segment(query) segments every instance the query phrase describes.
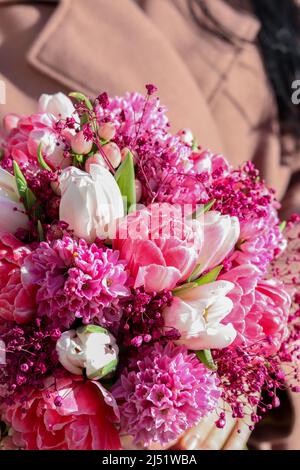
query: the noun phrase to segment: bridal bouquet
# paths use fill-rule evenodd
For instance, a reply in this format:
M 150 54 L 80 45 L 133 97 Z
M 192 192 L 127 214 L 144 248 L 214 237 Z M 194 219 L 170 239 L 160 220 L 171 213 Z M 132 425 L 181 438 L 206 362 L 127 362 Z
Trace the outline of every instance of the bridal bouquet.
M 224 428 L 228 406 L 233 417 L 241 420 L 250 418 L 252 428 L 268 409 L 279 406 L 278 389 L 289 386 L 299 392 L 295 365 L 300 356 L 297 340 L 300 336 L 299 319 L 300 296 L 295 289 L 299 275 L 293 271 L 300 256 L 296 249 L 289 252 L 288 241 L 296 216 L 286 224 L 279 221 L 274 192 L 265 185 L 251 161 L 236 170 L 222 157 L 200 147 L 188 129 L 171 135 L 165 108 L 159 103 L 154 85 L 148 84 L 146 96 L 129 92 L 123 97 L 109 97 L 104 91 L 93 102 L 81 93 L 41 95 L 36 114 L 28 116 L 7 115 L 1 136 L 0 189 L 0 416 L 6 427 L 2 439 L 2 449 L 121 449 L 121 436 L 130 436 L 136 446 L 168 445 L 213 411 L 218 412 L 217 427 Z

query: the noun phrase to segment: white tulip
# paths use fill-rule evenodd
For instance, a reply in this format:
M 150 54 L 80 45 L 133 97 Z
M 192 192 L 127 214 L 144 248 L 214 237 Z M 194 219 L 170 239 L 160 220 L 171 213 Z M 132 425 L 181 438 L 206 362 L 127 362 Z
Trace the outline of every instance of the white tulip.
M 220 264 L 230 253 L 238 241 L 240 233 L 240 226 L 238 218 L 227 215 L 223 215 L 216 211 L 210 211 L 205 214 L 200 216 L 203 224 L 204 236 L 204 241 L 198 262 L 201 268 L 200 273 L 213 268 Z
M 91 164 L 89 174 L 74 167 L 70 167 L 64 170 L 59 178 L 61 194 L 60 211 L 60 220 L 69 224 L 69 228 L 73 230 L 75 235 L 89 242 L 93 242 L 98 237 L 102 239 L 107 238 L 113 229 L 116 220 L 124 216 L 124 209 L 122 197 L 120 190 L 113 176 L 107 169 L 100 165 Z
M 236 332 L 231 323 L 225 325 L 220 322 L 231 312 L 234 303 L 226 296 L 233 288 L 235 285 L 228 281 L 216 281 L 211 283 L 182 291 L 179 295 L 181 297 L 174 297 L 172 304 L 164 309 L 163 314 L 166 329 L 173 328 L 177 329 L 181 335 L 180 339 L 176 341 L 177 344 L 184 345 L 193 350 L 211 349 L 209 348 L 221 349 L 230 345 L 234 340 L 236 336 Z
M 64 119 L 68 117 L 71 117 L 75 110 L 72 101 L 63 93 L 60 92 L 55 94 L 42 94 L 39 99 L 38 107 L 38 111 L 42 113 L 46 113 L 54 115 L 58 119 Z
M 84 370 L 86 375 L 89 379 L 97 380 L 102 378 L 115 370 L 118 362 L 118 354 L 119 350 L 114 337 L 105 329 L 99 326 L 93 325 L 87 325 L 74 330 L 70 330 L 63 333 L 56 343 L 56 349 L 58 356 L 60 362 L 66 370 L 76 375 L 82 375 Z
M 0 230 L 14 234 L 19 229 L 29 229 L 29 220 L 27 215 L 25 212 L 25 207 L 20 201 L 20 199 L 16 185 L 14 176 L 13 176 L 8 172 L 0 168 L 0 215 L 1 213 L 0 222 Z

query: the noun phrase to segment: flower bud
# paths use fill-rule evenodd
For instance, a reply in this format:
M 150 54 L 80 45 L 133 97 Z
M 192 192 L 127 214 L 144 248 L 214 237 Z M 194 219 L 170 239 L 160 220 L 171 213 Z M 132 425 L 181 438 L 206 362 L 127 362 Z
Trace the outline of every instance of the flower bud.
M 84 136 L 83 131 L 79 131 L 79 132 L 72 136 L 71 137 L 71 146 L 74 153 L 79 154 L 87 154 L 91 151 L 93 143 L 90 141 L 85 140 Z
M 98 133 L 99 137 L 102 139 L 109 141 L 115 137 L 116 131 L 115 126 L 113 123 L 109 122 L 108 123 L 104 123 L 99 126 Z
M 60 363 L 70 372 L 76 375 L 82 375 L 84 370 L 87 377 L 92 380 L 97 380 L 102 378 L 114 371 L 117 367 L 119 350 L 114 337 L 105 329 L 96 325 L 87 325 L 74 330 L 70 330 L 63 333 L 57 342 L 56 349 Z
M 111 142 L 103 146 L 103 152 L 104 150 L 106 156 L 114 168 L 116 168 L 120 165 L 121 161 L 121 153 L 119 147 L 113 142 Z
M 109 169 L 108 166 L 104 160 L 102 155 L 98 152 L 95 153 L 95 154 L 89 157 L 88 158 L 85 163 L 85 171 L 88 173 L 90 173 L 91 167 L 91 165 L 99 165 L 107 169 Z

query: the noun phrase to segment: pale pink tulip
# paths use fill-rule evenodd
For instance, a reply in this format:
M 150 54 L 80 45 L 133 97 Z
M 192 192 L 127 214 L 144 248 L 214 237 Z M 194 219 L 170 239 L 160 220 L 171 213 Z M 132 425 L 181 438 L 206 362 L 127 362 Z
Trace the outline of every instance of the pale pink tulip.
M 184 290 L 173 299 L 171 306 L 165 308 L 163 314 L 166 330 L 174 328 L 180 332 L 180 339 L 176 341 L 177 344 L 184 345 L 193 350 L 199 350 L 212 348 L 219 349 L 229 346 L 234 340 L 236 336 L 236 332 L 232 324 L 223 325 L 222 321 L 230 312 L 233 306 L 232 302 L 227 295 L 234 287 L 232 283 L 225 281 L 218 281 Z
M 213 268 L 222 263 L 227 256 L 232 252 L 239 238 L 240 230 L 239 221 L 237 217 L 231 217 L 228 215 L 222 215 L 216 211 L 210 211 L 203 215 L 204 244 L 197 262 L 201 268 L 200 273 Z
M 104 160 L 103 156 L 99 153 L 101 152 L 96 152 L 95 154 L 87 158 L 86 162 L 85 163 L 85 171 L 88 173 L 90 173 L 91 167 L 93 165 L 100 165 L 107 169 L 109 169 L 108 166 Z
M 83 131 L 80 131 L 70 136 L 72 150 L 77 154 L 87 154 L 92 150 L 93 142 L 91 141 L 87 141 L 84 136 Z
M 291 303 L 291 299 L 284 286 L 280 281 L 274 279 L 264 280 L 260 280 L 261 275 L 258 269 L 251 265 L 241 265 L 229 271 L 220 277 L 224 280 L 228 280 L 234 284 L 234 288 L 228 295 L 231 299 L 233 303 L 233 308 L 229 315 L 224 319 L 224 323 L 231 322 L 238 333 L 235 344 L 251 346 L 256 350 L 263 350 L 265 354 L 274 354 L 280 347 L 288 332 L 287 324 Z
M 118 408 L 113 397 L 99 382 L 91 381 L 86 381 L 75 376 L 68 375 L 55 379 L 55 386 L 52 377 L 45 384 L 45 389 L 40 391 L 33 388 L 27 392 L 26 401 L 22 406 L 16 403 L 6 407 L 3 418 L 12 428 L 11 436 L 14 446 L 28 450 L 120 450 L 119 434 L 114 424 L 119 420 Z M 59 407 L 56 403 L 57 397 L 60 397 Z
M 143 286 L 147 292 L 159 291 L 174 288 L 178 282 L 186 280 L 194 269 L 202 246 L 202 231 L 200 223 L 195 220 L 185 221 L 180 207 L 164 204 L 153 204 L 142 210 L 128 215 L 124 220 L 120 222 L 117 237 L 113 242 L 113 247 L 120 251 L 120 257 L 128 262 L 127 266 L 134 280 L 135 288 Z
M 119 147 L 113 142 L 111 142 L 103 146 L 103 151 L 113 167 L 116 168 L 120 165 L 121 161 L 121 153 Z
M 0 168 L 0 215 L 1 213 L 0 222 L 0 230 L 12 233 L 16 233 L 18 229 L 29 229 L 29 220 L 27 214 L 26 215 L 24 205 L 20 202 L 20 198 L 17 189 L 14 176 L 13 176 L 8 172 Z
M 114 138 L 116 133 L 116 129 L 114 124 L 110 122 L 108 122 L 100 125 L 98 130 L 98 134 L 100 138 L 105 140 L 109 141 Z

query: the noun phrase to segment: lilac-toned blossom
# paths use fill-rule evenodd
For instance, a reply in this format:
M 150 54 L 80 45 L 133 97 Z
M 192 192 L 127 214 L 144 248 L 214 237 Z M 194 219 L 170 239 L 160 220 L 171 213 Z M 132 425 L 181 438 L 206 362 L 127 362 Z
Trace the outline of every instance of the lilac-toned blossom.
M 231 270 L 221 276 L 220 279 L 229 281 L 233 283 L 235 287 L 232 291 L 228 293 L 228 297 L 232 300 L 233 306 L 232 310 L 223 321 L 232 324 L 238 333 L 235 344 L 249 346 L 255 345 L 256 349 L 266 355 L 274 354 L 279 350 L 282 343 L 286 338 L 288 334 L 288 317 L 291 304 L 291 300 L 282 282 L 275 279 L 261 280 L 259 271 L 254 266 L 248 265 L 242 265 Z
M 220 391 L 218 387 L 218 382 L 214 374 L 202 364 L 193 353 L 188 353 L 185 347 L 176 347 L 170 342 L 165 346 L 161 343 L 157 343 L 152 347 L 147 347 L 139 352 L 139 357 L 129 363 L 129 367 L 122 372 L 120 377 L 112 392 L 119 406 L 121 419 L 121 432 L 132 435 L 135 443 L 147 446 L 152 442 L 157 442 L 163 445 L 177 438 L 186 430 L 197 424 L 202 417 L 206 416 L 217 407 Z
M 128 276 L 125 270 L 124 263 L 119 260 L 119 252 L 88 243 L 81 239 L 77 241 L 65 235 L 62 240 L 56 240 L 51 243 L 43 242 L 26 258 L 22 267 L 22 281 L 25 286 L 36 286 L 36 300 L 39 317 L 47 316 L 56 325 L 63 326 L 69 328 L 78 317 L 86 324 L 92 321 L 104 326 L 109 326 L 120 319 L 121 312 L 118 306 L 119 299 L 128 295 L 129 291 L 126 285 Z

